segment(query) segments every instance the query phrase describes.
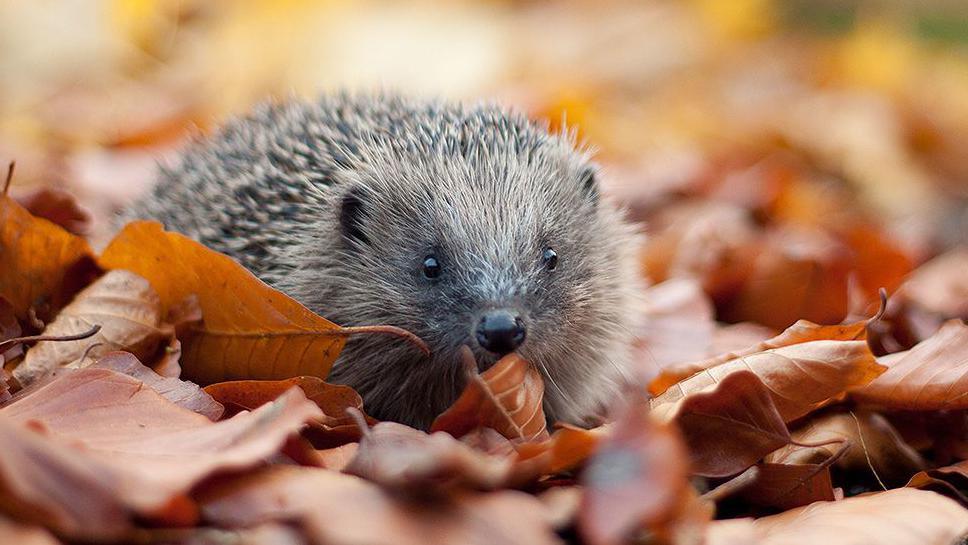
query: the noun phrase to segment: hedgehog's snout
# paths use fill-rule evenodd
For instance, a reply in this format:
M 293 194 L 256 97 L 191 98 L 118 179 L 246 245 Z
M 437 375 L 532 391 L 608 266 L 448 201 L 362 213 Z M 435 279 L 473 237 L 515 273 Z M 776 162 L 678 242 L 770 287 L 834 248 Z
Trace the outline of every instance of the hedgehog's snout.
M 486 312 L 480 319 L 476 327 L 475 336 L 479 345 L 486 350 L 498 356 L 502 356 L 515 350 L 523 344 L 527 335 L 526 324 L 522 317 L 515 311 L 511 309 L 494 309 Z

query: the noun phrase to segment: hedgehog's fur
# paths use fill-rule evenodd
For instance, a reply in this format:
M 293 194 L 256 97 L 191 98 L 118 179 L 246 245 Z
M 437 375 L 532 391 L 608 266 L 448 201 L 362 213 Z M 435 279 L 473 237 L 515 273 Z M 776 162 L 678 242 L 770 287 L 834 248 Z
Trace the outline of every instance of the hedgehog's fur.
M 496 359 L 476 344 L 473 331 L 483 309 L 496 306 L 514 307 L 527 321 L 527 339 L 518 352 L 545 376 L 545 409 L 549 419 L 583 423 L 603 407 L 617 390 L 628 362 L 639 290 L 637 262 L 638 234 L 609 200 L 599 196 L 586 152 L 575 148 L 573 135 L 549 133 L 545 127 L 491 105 L 468 106 L 379 95 L 336 95 L 309 102 L 295 100 L 264 105 L 246 118 L 232 121 L 211 138 L 191 145 L 174 168 L 164 168 L 153 194 L 126 213 L 127 218 L 153 218 L 235 258 L 265 281 L 340 325 L 391 324 L 422 336 L 434 352 L 429 360 L 409 344 L 392 337 L 369 335 L 350 339 L 328 379 L 358 389 L 371 415 L 425 427 L 460 393 L 465 373 L 457 356 L 460 345 L 471 345 L 482 369 Z M 422 277 L 422 261 L 431 252 L 437 256 L 444 270 L 436 281 Z M 553 272 L 542 267 L 541 256 L 545 247 L 553 247 L 561 261 Z

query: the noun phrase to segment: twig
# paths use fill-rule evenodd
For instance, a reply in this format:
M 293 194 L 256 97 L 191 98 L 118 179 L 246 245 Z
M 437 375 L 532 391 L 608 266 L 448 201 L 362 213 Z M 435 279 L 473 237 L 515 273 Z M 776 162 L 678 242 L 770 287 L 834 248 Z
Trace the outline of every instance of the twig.
M 3 352 L 13 345 L 30 342 L 45 341 L 68 341 L 81 340 L 93 336 L 101 329 L 101 325 L 94 325 L 91 329 L 83 333 L 78 334 L 61 336 L 47 335 L 40 335 L 19 337 L 13 338 L 0 342 L 0 352 Z

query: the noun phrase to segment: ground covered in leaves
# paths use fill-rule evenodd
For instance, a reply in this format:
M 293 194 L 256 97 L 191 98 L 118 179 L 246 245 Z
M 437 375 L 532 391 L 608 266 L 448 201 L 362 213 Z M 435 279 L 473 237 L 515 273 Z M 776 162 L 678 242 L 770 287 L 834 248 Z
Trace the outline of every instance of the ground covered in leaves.
M 76 13 L 23 7 L 0 19 L 0 34 L 14 41 L 36 21 L 66 19 L 69 30 L 43 33 L 49 70 L 28 70 L 31 48 L 0 48 L 0 67 L 21 77 L 0 80 L 0 152 L 19 163 L 0 200 L 0 543 L 331 544 L 521 543 L 827 544 L 953 545 L 968 534 L 968 138 L 968 60 L 906 29 L 904 19 L 859 18 L 843 34 L 803 35 L 784 27 L 782 11 L 808 2 L 696 1 L 673 4 L 621 3 L 609 11 L 592 4 L 507 3 L 499 9 L 463 1 L 435 7 L 433 24 L 379 2 L 350 13 L 319 2 L 282 9 L 277 1 L 229 4 L 115 2 L 111 28 L 75 24 Z M 513 354 L 481 374 L 469 369 L 464 394 L 425 431 L 372 419 L 354 390 L 324 381 L 349 334 L 408 335 L 392 328 L 343 329 L 263 284 L 233 261 L 154 223 L 136 221 L 114 235 L 103 228 L 112 208 L 146 185 L 145 166 L 179 145 L 189 124 L 203 127 L 271 91 L 324 86 L 366 84 L 361 65 L 403 90 L 501 98 L 554 121 L 563 113 L 600 151 L 605 187 L 649 232 L 641 267 L 648 280 L 634 373 L 638 381 L 594 429 L 545 425 L 541 375 Z M 415 67 L 390 54 L 381 60 L 360 53 L 389 32 L 408 54 L 431 50 Z

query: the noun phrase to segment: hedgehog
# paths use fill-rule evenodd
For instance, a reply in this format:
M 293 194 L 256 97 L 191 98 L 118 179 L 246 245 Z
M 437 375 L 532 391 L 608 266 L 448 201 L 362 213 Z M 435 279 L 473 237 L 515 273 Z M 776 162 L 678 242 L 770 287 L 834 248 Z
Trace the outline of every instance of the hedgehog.
M 292 98 L 264 103 L 247 116 L 230 121 L 211 136 L 196 138 L 173 164 L 160 167 L 153 193 L 124 212 L 123 219 L 153 219 L 235 259 L 265 282 L 335 323 L 346 326 L 393 325 L 414 333 L 428 343 L 430 356 L 392 336 L 351 336 L 326 380 L 357 389 L 370 416 L 425 428 L 460 395 L 467 376 L 458 354 L 467 345 L 481 371 L 514 350 L 540 373 L 545 383 L 544 408 L 548 420 L 584 424 L 599 420 L 616 393 L 628 382 L 641 288 L 638 255 L 642 235 L 617 203 L 600 191 L 598 170 L 586 146 L 577 144 L 574 130 L 551 131 L 548 125 L 490 103 L 466 104 L 379 94 L 340 93 L 309 100 Z

